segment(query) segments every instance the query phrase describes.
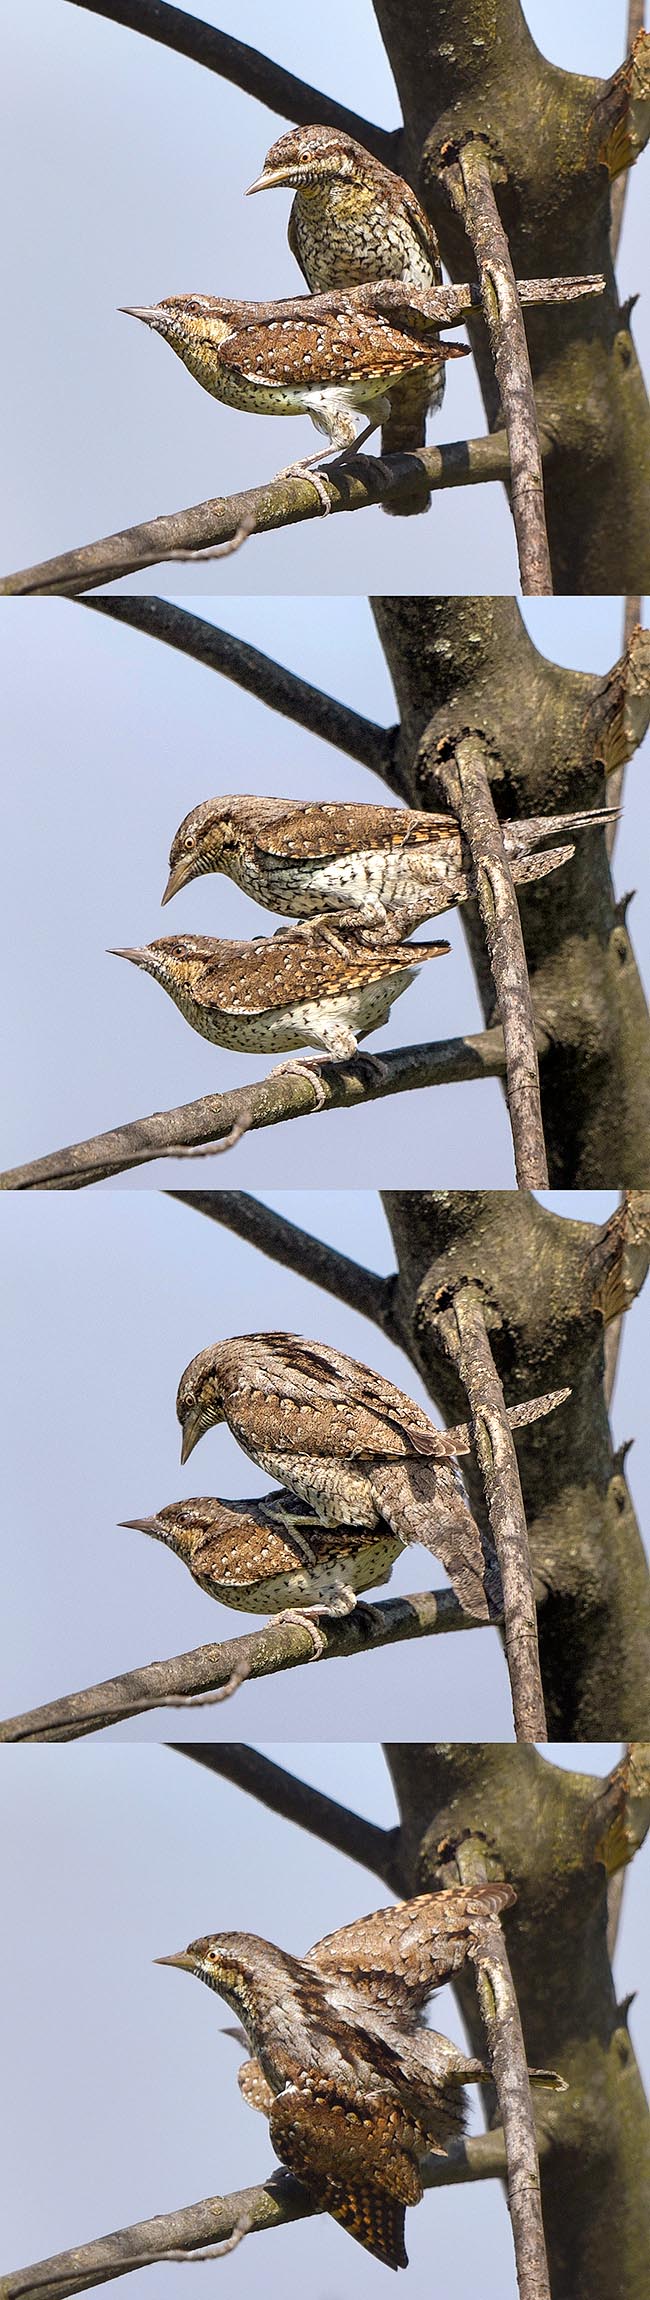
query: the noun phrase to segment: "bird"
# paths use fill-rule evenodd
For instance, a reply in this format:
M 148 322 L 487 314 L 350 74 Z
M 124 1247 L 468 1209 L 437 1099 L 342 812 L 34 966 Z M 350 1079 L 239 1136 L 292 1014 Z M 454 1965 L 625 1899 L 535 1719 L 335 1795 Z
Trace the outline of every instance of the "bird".
M 289 247 L 310 289 L 317 292 L 395 278 L 415 287 L 439 286 L 442 275 L 437 237 L 433 225 L 409 184 L 342 130 L 315 124 L 293 129 L 278 139 L 267 153 L 261 174 L 249 188 L 249 194 L 286 186 L 295 190 L 288 226 Z M 436 358 L 424 376 L 413 375 L 393 388 L 389 418 L 382 438 L 382 452 L 414 450 L 424 444 L 427 411 L 438 412 L 444 393 L 445 365 Z M 425 509 L 421 476 L 410 494 L 413 510 Z M 406 490 L 400 490 L 399 512 L 408 508 Z
M 305 2185 L 313 2205 L 326 2211 L 372 2255 L 395 2270 L 408 2265 L 404 2239 L 405 2207 L 419 2203 L 423 2193 L 422 2164 L 429 2152 L 441 2155 L 463 2134 L 466 2112 L 463 2085 L 487 2080 L 489 2069 L 423 2022 L 427 1999 L 478 1949 L 488 1927 L 517 1899 L 513 1887 L 506 1882 L 425 1894 L 374 1913 L 323 1938 L 301 1960 L 255 1934 L 230 1932 L 206 1936 L 158 1962 L 188 1971 L 218 1993 L 234 2011 L 253 2054 L 240 2071 L 240 2087 L 248 2103 L 268 2116 L 270 2141 L 282 2164 Z
M 451 816 L 371 803 L 285 799 L 248 794 L 222 796 L 204 801 L 186 815 L 172 842 L 163 906 L 200 874 L 222 872 L 260 905 L 301 918 L 328 911 L 356 910 L 365 924 L 379 926 L 399 940 L 420 924 L 474 893 L 474 880 L 459 826 Z M 503 823 L 504 844 L 516 882 L 544 876 L 573 855 L 572 844 L 536 856 L 534 849 L 544 840 L 612 820 L 616 809 L 594 811 Z
M 302 925 L 280 929 L 276 936 L 245 941 L 228 941 L 192 935 L 162 937 L 141 948 L 125 948 L 112 952 L 150 973 L 168 993 L 193 1028 L 212 1042 L 247 1054 L 317 1046 L 333 1059 L 356 1056 L 358 1040 L 386 1022 L 393 1002 L 413 981 L 420 964 L 449 953 L 448 942 L 381 945 L 376 932 L 367 932 L 356 917 L 344 915 L 334 928 L 328 917 L 315 919 L 308 934 Z
M 295 1496 L 281 1488 L 258 1499 L 226 1500 L 213 1497 L 195 1497 L 168 1504 L 151 1516 L 121 1522 L 124 1526 L 138 1530 L 166 1545 L 183 1561 L 198 1586 L 212 1598 L 239 1611 L 274 1614 L 279 1619 L 315 1623 L 320 1616 L 342 1618 L 357 1607 L 358 1592 L 388 1582 L 402 1543 L 386 1524 L 372 1532 L 346 1524 L 326 1528 L 304 1503 L 298 1513 Z M 313 1639 L 315 1650 L 322 1653 L 323 1639 L 317 1631 Z
M 419 1541 L 440 1559 L 464 1610 L 480 1621 L 498 1617 L 502 1609 L 500 1575 L 491 1543 L 474 1522 L 455 1462 L 458 1434 L 436 1430 L 424 1410 L 391 1382 L 333 1347 L 292 1334 L 274 1332 L 231 1337 L 200 1351 L 185 1369 L 178 1388 L 176 1409 L 182 1432 L 182 1463 L 210 1427 L 226 1422 L 243 1450 L 269 1475 L 285 1483 L 328 1527 L 348 1522 L 374 1532 L 381 1519 L 404 1545 Z
M 200 384 L 216 398 L 245 412 L 286 416 L 307 413 L 318 430 L 326 435 L 329 447 L 311 461 L 318 463 L 324 452 L 356 450 L 390 414 L 391 390 L 404 376 L 429 374 L 431 339 L 435 336 L 436 362 L 464 355 L 464 346 L 441 344 L 431 325 L 415 314 L 409 326 L 408 304 L 396 318 L 343 291 L 334 298 L 304 297 L 278 306 L 196 294 L 172 295 L 149 307 L 120 307 L 164 338 Z M 367 417 L 366 429 L 356 438 L 356 417 Z M 308 459 L 287 468 L 294 471 L 309 470 Z M 329 497 L 322 493 L 323 508 L 330 508 Z

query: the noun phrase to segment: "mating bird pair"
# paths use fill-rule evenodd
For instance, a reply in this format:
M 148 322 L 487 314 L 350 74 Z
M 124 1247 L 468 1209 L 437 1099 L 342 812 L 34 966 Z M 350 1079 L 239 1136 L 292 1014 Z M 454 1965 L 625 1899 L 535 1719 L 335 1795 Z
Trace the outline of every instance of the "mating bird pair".
M 470 1452 L 468 1427 L 437 1431 L 425 1411 L 390 1381 L 336 1349 L 283 1332 L 233 1337 L 206 1348 L 191 1361 L 180 1381 L 176 1408 L 183 1434 L 181 1459 L 185 1462 L 207 1430 L 226 1422 L 243 1451 L 282 1487 L 257 1501 L 230 1502 L 202 1497 L 168 1505 L 152 1517 L 125 1522 L 163 1542 L 184 1561 L 197 1583 L 212 1596 L 236 1608 L 273 1613 L 308 1623 L 316 1653 L 324 1649 L 317 1619 L 352 1612 L 360 1592 L 388 1581 L 394 1558 L 412 1541 L 431 1550 L 445 1567 L 462 1608 L 478 1622 L 501 1617 L 502 1605 L 499 1570 L 490 1538 L 474 1521 L 457 1467 L 457 1457 Z M 570 1393 L 564 1390 L 511 1409 L 511 1426 L 522 1428 L 558 1407 Z
M 351 802 L 300 802 L 268 797 L 230 795 L 203 802 L 187 816 L 173 839 L 164 904 L 203 873 L 223 873 L 262 906 L 288 914 L 299 923 L 272 936 L 241 943 L 191 935 L 160 937 L 149 945 L 117 952 L 154 976 L 193 1027 L 212 1042 L 248 1052 L 284 1051 L 312 1045 L 333 1058 L 355 1056 L 359 1040 L 386 1022 L 393 1002 L 408 988 L 421 964 L 450 953 L 447 941 L 410 943 L 404 940 L 418 925 L 471 896 L 475 887 L 458 826 L 451 817 L 395 807 Z M 546 840 L 608 823 L 612 809 L 505 823 L 504 844 L 516 882 L 536 881 L 564 864 L 574 853 L 573 843 L 542 850 Z
M 441 281 L 436 233 L 410 187 L 346 134 L 316 125 L 289 132 L 273 146 L 251 193 L 286 185 L 296 191 L 289 226 L 289 245 L 313 295 L 278 304 L 192 294 L 171 296 L 150 307 L 123 307 L 167 341 L 199 383 L 216 398 L 243 411 L 282 415 L 307 413 L 332 450 L 351 451 L 383 424 L 385 450 L 413 449 L 424 444 L 426 411 L 441 404 L 446 359 L 466 355 L 462 346 L 441 344 L 436 327 L 409 303 L 408 288 L 431 288 Z M 406 291 L 402 308 L 382 307 L 381 297 L 359 298 L 359 287 L 402 280 Z M 330 509 L 329 495 L 314 476 L 324 511 Z M 356 418 L 366 417 L 366 428 L 356 440 Z M 412 508 L 424 508 L 420 492 Z

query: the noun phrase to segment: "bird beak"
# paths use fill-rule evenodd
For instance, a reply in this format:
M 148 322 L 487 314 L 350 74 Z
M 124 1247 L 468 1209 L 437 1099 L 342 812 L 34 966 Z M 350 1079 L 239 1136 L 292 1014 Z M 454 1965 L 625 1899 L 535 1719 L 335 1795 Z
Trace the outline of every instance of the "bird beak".
M 107 953 L 109 955 L 117 955 L 137 965 L 146 967 L 147 963 L 147 951 L 143 948 L 124 948 L 118 949 L 110 948 Z
M 119 311 L 127 316 L 132 316 L 150 326 L 155 327 L 160 324 L 160 316 L 156 307 L 117 307 Z
M 181 1450 L 181 1465 L 185 1465 L 195 1447 L 203 1433 L 203 1426 L 197 1410 L 189 1414 L 183 1426 Z
M 194 1959 L 187 1950 L 171 1955 L 158 1958 L 152 1961 L 158 1965 L 171 1966 L 194 1972 L 196 1968 Z
M 192 878 L 194 870 L 194 857 L 180 859 L 171 869 L 167 884 L 162 897 L 161 906 L 164 907 Z
M 154 1537 L 158 1537 L 159 1520 L 156 1514 L 144 1519 L 125 1521 L 118 1521 L 120 1528 L 139 1530 Z
M 292 171 L 280 166 L 274 169 L 263 170 L 262 174 L 247 189 L 245 196 L 250 196 L 261 191 L 278 186 L 291 185 Z

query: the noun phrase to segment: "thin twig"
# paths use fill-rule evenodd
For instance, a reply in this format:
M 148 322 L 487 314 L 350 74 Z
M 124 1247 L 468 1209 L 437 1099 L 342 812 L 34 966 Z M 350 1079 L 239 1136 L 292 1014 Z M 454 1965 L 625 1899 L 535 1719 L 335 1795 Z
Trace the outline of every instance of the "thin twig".
M 548 1738 L 539 1660 L 535 1595 L 527 1526 L 517 1460 L 502 1389 L 490 1346 L 480 1286 L 462 1281 L 440 1306 L 433 1321 L 467 1396 L 476 1455 L 484 1486 L 491 1528 L 502 1578 L 505 1643 L 517 1740 L 541 1743 Z
M 488 770 L 488 748 L 484 735 L 467 733 L 452 744 L 440 745 L 432 758 L 424 743 L 428 763 L 446 803 L 452 807 L 471 853 L 476 882 L 477 901 L 485 933 L 505 1043 L 508 1105 L 513 1138 L 517 1183 L 520 1188 L 548 1188 L 548 1170 L 542 1120 L 536 1031 L 522 928 L 513 878 L 491 792 Z
M 507 2164 L 507 2182 L 520 2300 L 551 2300 L 542 2214 L 538 2149 L 525 2045 L 516 1994 L 500 1920 L 495 1917 L 485 1928 L 471 1954 L 475 1963 L 479 2004 L 485 2028 L 491 2067 L 501 2116 Z
M 280 714 L 358 760 L 390 782 L 397 729 L 384 728 L 314 686 L 254 646 L 170 600 L 146 595 L 116 596 L 92 596 L 79 601 L 87 610 L 102 614 L 166 644 L 230 680 Z
M 483 138 L 471 138 L 459 148 L 448 146 L 441 176 L 474 250 L 486 322 L 509 445 L 511 503 L 518 548 L 523 595 L 552 595 L 553 584 L 545 516 L 542 454 L 531 370 L 521 306 L 507 239 L 498 210 L 491 177 L 489 145 Z
M 452 1590 L 445 1588 L 374 1604 L 371 1615 L 361 1607 L 345 1618 L 327 1618 L 321 1622 L 323 1654 L 316 1656 L 308 1625 L 292 1621 L 271 1622 L 239 1638 L 200 1647 L 166 1661 L 154 1662 L 0 1723 L 0 1742 L 70 1740 L 103 1730 L 125 1718 L 159 1706 L 185 1706 L 190 1698 L 225 1687 L 244 1663 L 247 1677 L 258 1678 L 303 1665 L 377 1649 L 397 1642 L 485 1626 L 465 1611 Z
M 299 1118 L 320 1109 L 311 1067 L 301 1076 L 297 1070 L 219 1095 L 208 1095 L 188 1105 L 150 1115 L 0 1175 L 0 1189 L 81 1188 L 155 1160 L 159 1150 L 221 1140 L 251 1107 L 250 1127 L 256 1129 Z M 362 1074 L 353 1059 L 325 1062 L 319 1074 L 325 1096 L 323 1111 L 343 1108 L 401 1092 L 488 1078 L 505 1078 L 506 1066 L 502 1029 L 495 1027 L 479 1034 L 381 1053 L 382 1076 L 365 1066 Z M 540 1030 L 537 1051 L 546 1052 L 548 1040 Z
M 219 1223 L 280 1265 L 290 1269 L 369 1319 L 383 1331 L 397 1339 L 393 1308 L 395 1279 L 371 1271 L 245 1192 L 218 1191 L 202 1192 L 176 1190 L 165 1193 L 172 1199 Z
M 395 166 L 402 130 L 385 131 L 290 73 L 262 53 L 163 0 L 74 0 L 74 4 L 124 27 L 136 31 L 203 66 L 281 116 L 300 126 L 318 121 L 354 136 L 386 164 Z
M 176 1744 L 169 1744 L 173 1752 L 184 1755 L 253 1797 L 281 1819 L 290 1822 L 371 1871 L 392 1889 L 400 1890 L 401 1876 L 399 1864 L 400 1828 L 387 1829 L 371 1822 L 247 1744 L 203 1743 Z

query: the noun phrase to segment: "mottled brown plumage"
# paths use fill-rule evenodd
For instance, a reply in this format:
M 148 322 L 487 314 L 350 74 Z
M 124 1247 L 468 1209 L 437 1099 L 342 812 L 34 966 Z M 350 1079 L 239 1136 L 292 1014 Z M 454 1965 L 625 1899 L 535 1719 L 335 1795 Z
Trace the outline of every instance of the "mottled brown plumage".
M 213 1043 L 247 1052 L 281 1051 L 308 1045 L 322 1048 L 334 1058 L 354 1055 L 358 1040 L 386 1022 L 393 1001 L 408 987 L 421 963 L 449 952 L 448 943 L 383 944 L 354 917 L 335 921 L 316 919 L 308 931 L 301 927 L 281 929 L 274 937 L 238 942 L 190 935 L 163 937 L 144 947 L 115 952 L 154 976 L 171 997 L 192 1027 Z
M 458 824 L 448 816 L 371 803 L 294 800 L 250 795 L 226 795 L 205 801 L 187 815 L 177 831 L 170 852 L 170 873 L 162 904 L 204 872 L 222 872 L 260 904 L 299 918 L 328 910 L 357 909 L 366 924 L 379 924 L 398 939 L 451 905 L 465 901 L 475 889 Z M 611 820 L 615 810 L 602 810 L 503 824 L 504 843 L 516 882 L 537 879 L 571 856 L 573 847 L 555 848 L 540 858 L 534 851 L 542 841 Z
M 282 2163 L 304 2182 L 313 2201 L 328 2212 L 373 2255 L 395 2269 L 407 2265 L 404 2237 L 405 2208 L 422 2197 L 421 2162 L 430 2151 L 442 2154 L 462 2134 L 465 2118 L 464 2083 L 484 2080 L 485 2064 L 464 2054 L 449 2039 L 423 2025 L 423 2010 L 434 1990 L 457 1970 L 480 1941 L 482 1932 L 517 1896 L 507 1883 L 426 1895 L 375 1913 L 321 1940 L 301 1961 L 252 1934 L 226 1933 L 204 1937 L 176 1956 L 159 1960 L 189 1970 L 220 1994 L 236 2013 L 255 2056 L 240 2072 L 241 2088 L 250 2104 L 268 2116 L 271 2142 Z
M 289 130 L 268 151 L 262 173 L 250 190 L 256 192 L 283 185 L 295 189 L 288 230 L 289 247 L 312 292 L 396 278 L 416 287 L 439 285 L 442 276 L 436 232 L 409 184 L 390 170 L 351 137 L 332 127 L 310 125 Z M 403 380 L 392 392 L 390 417 L 384 429 L 382 445 L 386 452 L 413 449 L 424 444 L 427 410 L 441 407 L 446 369 L 436 356 L 426 375 Z
M 422 1408 L 379 1374 L 335 1349 L 287 1333 L 237 1336 L 199 1352 L 182 1375 L 177 1397 L 177 1413 L 183 1432 L 182 1459 L 185 1463 L 202 1434 L 225 1420 L 244 1451 L 271 1476 L 287 1483 L 327 1524 L 354 1523 L 373 1531 L 383 1518 L 402 1543 L 420 1542 L 441 1560 L 463 1607 L 479 1620 L 500 1608 L 500 1581 L 494 1554 L 483 1543 L 455 1467 L 453 1434 L 437 1431 Z
M 342 1616 L 354 1610 L 359 1592 L 388 1582 L 402 1543 L 386 1524 L 373 1533 L 345 1524 L 327 1527 L 286 1488 L 257 1499 L 227 1500 L 214 1497 L 191 1498 L 167 1505 L 151 1517 L 122 1522 L 166 1544 L 184 1563 L 200 1588 L 215 1600 L 241 1611 L 278 1615 L 298 1609 L 303 1616 Z

